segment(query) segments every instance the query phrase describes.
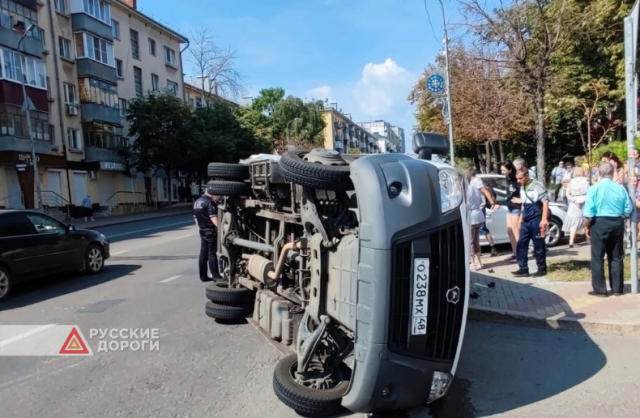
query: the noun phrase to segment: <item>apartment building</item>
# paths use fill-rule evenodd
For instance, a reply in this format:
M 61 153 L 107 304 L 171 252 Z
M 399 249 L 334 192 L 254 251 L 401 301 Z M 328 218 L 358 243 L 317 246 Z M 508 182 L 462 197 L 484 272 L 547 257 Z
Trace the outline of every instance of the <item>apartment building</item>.
M 135 0 L 1 0 L 0 5 L 0 75 L 0 207 L 34 207 L 34 182 L 23 102 L 21 78 L 24 72 L 31 116 L 32 134 L 34 138 L 44 205 L 50 206 L 79 205 L 87 194 L 94 202 L 107 207 L 118 193 L 149 191 L 159 201 L 168 201 L 170 190 L 177 201 L 177 183 L 168 186 L 166 173 L 158 172 L 153 179 L 149 173 L 138 173 L 130 168 L 117 150 L 129 143 L 125 114 L 128 101 L 152 91 L 167 90 L 184 99 L 181 47 L 188 39 L 139 11 Z M 22 39 L 18 53 L 18 43 L 31 23 L 36 26 Z
M 205 107 L 206 103 L 215 100 L 223 101 L 232 108 L 236 108 L 240 106 L 239 104 L 222 96 L 216 94 L 212 92 L 203 92 L 203 89 L 194 82 L 184 80 L 184 88 L 185 100 L 191 108 L 198 108 Z
M 356 123 L 352 121 L 350 117 L 340 112 L 336 102 L 326 105 L 322 113 L 325 121 L 324 138 L 324 147 L 328 149 L 334 149 L 342 153 L 357 153 L 370 154 L 382 152 L 379 147 L 378 142 L 374 136 Z
M 360 122 L 359 125 L 377 137 L 379 148 L 385 153 L 404 153 L 404 130 L 383 120 L 377 120 L 372 122 Z

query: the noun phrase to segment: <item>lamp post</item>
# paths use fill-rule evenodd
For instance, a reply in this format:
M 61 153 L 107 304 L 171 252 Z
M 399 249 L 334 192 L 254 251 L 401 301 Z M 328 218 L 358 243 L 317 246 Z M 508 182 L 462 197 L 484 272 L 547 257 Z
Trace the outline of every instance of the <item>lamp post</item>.
M 21 82 L 23 97 L 23 106 L 27 121 L 28 134 L 31 144 L 31 157 L 34 173 L 34 177 L 37 195 L 37 209 L 42 211 L 42 194 L 38 170 L 37 159 L 35 148 L 35 142 L 32 133 L 32 129 L 30 115 L 30 109 L 29 100 L 27 96 L 25 82 L 27 69 L 26 68 L 26 60 L 24 55 L 20 54 L 21 59 L 22 78 Z M 35 24 L 30 24 L 24 32 L 19 40 L 17 50 L 20 53 L 20 48 L 23 41 L 26 36 L 35 26 Z
M 449 42 L 444 6 L 441 0 L 440 3 L 442 12 L 444 32 L 445 59 L 446 75 L 446 95 L 448 119 L 448 128 L 450 152 L 451 161 L 450 163 L 452 167 L 455 167 L 454 148 L 453 125 L 453 111 L 451 101 L 451 91 L 449 57 Z

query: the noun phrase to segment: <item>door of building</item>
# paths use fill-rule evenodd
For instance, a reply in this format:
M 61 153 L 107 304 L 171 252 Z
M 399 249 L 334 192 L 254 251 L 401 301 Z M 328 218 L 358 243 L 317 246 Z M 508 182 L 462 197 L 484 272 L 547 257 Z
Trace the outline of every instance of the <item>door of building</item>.
M 44 203 L 50 206 L 64 206 L 65 202 L 62 201 L 62 196 L 61 173 L 58 171 L 47 171 L 47 191 L 52 193 L 43 193 L 43 197 Z
M 74 173 L 74 204 L 77 206 L 82 206 L 82 202 L 86 194 L 86 173 Z
M 14 209 L 25 209 L 23 202 L 22 191 L 16 170 L 12 167 L 5 169 L 7 185 L 8 197 L 7 208 Z

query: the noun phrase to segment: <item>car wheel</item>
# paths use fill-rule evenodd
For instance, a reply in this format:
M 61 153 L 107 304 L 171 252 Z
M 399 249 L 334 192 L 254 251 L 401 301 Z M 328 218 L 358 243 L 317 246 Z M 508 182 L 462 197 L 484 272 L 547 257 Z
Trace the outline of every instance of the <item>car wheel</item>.
M 88 248 L 85 257 L 85 272 L 89 274 L 96 274 L 100 272 L 104 267 L 104 253 L 102 249 L 99 245 L 95 244 L 91 244 Z
M 308 187 L 327 190 L 342 191 L 353 190 L 354 186 L 350 176 L 350 167 L 340 156 L 340 154 L 333 150 L 321 149 L 316 149 L 309 151 L 289 151 L 283 154 L 279 164 L 283 177 L 287 180 L 293 183 Z
M 12 289 L 12 282 L 11 275 L 8 269 L 0 265 L 0 302 L 4 301 L 10 296 Z
M 244 306 L 251 301 L 251 297 L 254 295 L 252 291 L 244 287 L 229 287 L 228 281 L 220 281 L 209 285 L 205 290 L 207 300 L 208 299 L 215 303 L 236 306 Z
M 310 373 L 309 379 L 303 384 L 296 379 L 297 361 L 297 354 L 292 354 L 278 361 L 275 367 L 273 378 L 273 384 L 274 390 L 279 400 L 300 415 L 311 417 L 319 417 L 334 416 L 345 410 L 341 405 L 342 398 L 349 388 L 349 369 L 342 363 L 336 373 L 336 380 L 331 379 L 331 384 L 325 388 L 313 388 L 314 382 L 322 379 L 313 379 L 314 373 Z
M 547 247 L 552 247 L 557 246 L 563 236 L 562 231 L 562 226 L 560 221 L 555 218 L 550 218 L 548 228 L 545 238 L 545 240 Z

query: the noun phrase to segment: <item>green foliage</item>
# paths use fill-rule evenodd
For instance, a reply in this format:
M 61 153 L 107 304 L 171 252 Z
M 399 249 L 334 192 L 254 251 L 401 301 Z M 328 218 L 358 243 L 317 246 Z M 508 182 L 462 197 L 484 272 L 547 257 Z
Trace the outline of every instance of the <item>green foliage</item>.
M 601 156 L 606 152 L 611 152 L 615 154 L 621 161 L 625 162 L 628 158 L 627 141 L 611 141 L 596 148 L 593 152 L 593 161 L 597 162 L 601 160 Z M 640 138 L 637 137 L 635 145 L 636 149 L 640 149 Z
M 264 89 L 260 90 L 258 97 L 255 98 L 252 104 L 252 109 L 262 113 L 266 113 L 269 117 L 273 114 L 274 110 L 276 104 L 284 98 L 285 94 L 285 89 L 278 87 L 272 88 Z

